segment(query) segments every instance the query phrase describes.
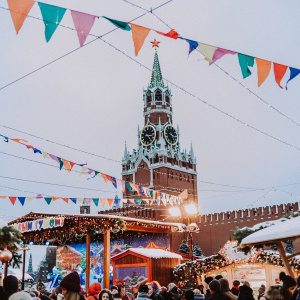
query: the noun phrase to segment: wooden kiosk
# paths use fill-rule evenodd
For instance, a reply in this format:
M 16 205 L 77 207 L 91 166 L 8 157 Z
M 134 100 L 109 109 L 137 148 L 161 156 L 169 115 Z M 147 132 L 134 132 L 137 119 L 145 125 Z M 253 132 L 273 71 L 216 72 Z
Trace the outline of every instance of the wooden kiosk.
M 150 282 L 154 280 L 158 281 L 162 285 L 166 285 L 171 282 L 172 271 L 174 266 L 178 265 L 182 259 L 181 255 L 160 249 L 142 248 L 129 248 L 129 249 L 115 256 L 111 259 L 113 263 L 113 271 L 114 283 L 123 282 L 126 288 L 130 289 L 146 282 Z

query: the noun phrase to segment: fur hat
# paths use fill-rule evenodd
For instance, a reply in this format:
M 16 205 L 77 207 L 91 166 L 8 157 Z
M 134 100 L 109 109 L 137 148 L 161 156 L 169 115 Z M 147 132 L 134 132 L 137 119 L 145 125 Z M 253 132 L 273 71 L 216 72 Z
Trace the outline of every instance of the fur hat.
M 206 284 L 209 284 L 213 279 L 213 277 L 211 276 L 209 276 L 204 279 L 204 280 Z
M 4 290 L 10 292 L 14 292 L 18 291 L 18 281 L 17 277 L 16 277 L 12 275 L 7 275 L 3 280 L 3 286 Z
M 138 291 L 138 292 L 143 293 L 148 293 L 149 289 L 147 285 L 143 284 L 139 286 Z
M 64 279 L 60 282 L 60 286 L 65 289 L 79 293 L 81 289 L 80 280 L 80 278 L 77 272 L 74 271 L 72 272 L 63 278 Z
M 214 279 L 215 280 L 212 280 L 209 284 L 209 289 L 215 292 L 221 292 L 221 286 L 219 281 Z
M 32 298 L 29 294 L 29 293 L 22 291 L 20 292 L 19 292 L 12 294 L 9 298 L 9 300 L 32 300 Z
M 296 286 L 297 284 L 294 278 L 288 275 L 285 275 L 281 277 L 281 279 L 283 283 L 283 287 L 284 289 L 288 289 L 288 288 Z

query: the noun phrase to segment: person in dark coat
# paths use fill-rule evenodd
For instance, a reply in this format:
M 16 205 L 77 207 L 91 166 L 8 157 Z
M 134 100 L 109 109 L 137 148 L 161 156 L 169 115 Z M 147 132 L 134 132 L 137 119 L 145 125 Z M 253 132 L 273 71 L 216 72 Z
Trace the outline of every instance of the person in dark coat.
M 177 286 L 175 283 L 170 283 L 168 286 L 168 292 L 172 293 L 173 295 L 174 300 L 181 300 L 181 295 Z
M 280 290 L 281 299 L 286 300 L 291 300 L 293 299 L 293 295 L 296 290 L 297 284 L 294 278 L 288 275 L 284 275 L 281 275 L 281 280 L 283 283 L 282 287 Z
M 154 300 L 164 300 L 163 296 L 161 296 L 161 288 L 160 284 L 156 281 L 151 281 L 153 282 L 147 283 L 147 285 L 149 289 L 148 293 L 149 297 L 150 298 Z
M 240 286 L 239 291 L 238 300 L 254 300 L 253 293 L 253 291 L 251 287 L 250 286 L 249 282 L 245 281 L 243 285 L 244 286 Z
M 0 299 L 3 300 L 8 300 L 8 299 L 10 296 L 18 291 L 18 280 L 15 276 L 11 275 L 7 275 L 3 280 L 3 287 L 0 287 Z
M 209 284 L 213 279 L 213 277 L 209 276 L 205 278 L 204 281 L 204 286 L 206 290 L 205 296 L 205 300 L 207 300 L 211 294 L 211 293 L 209 289 Z
M 149 289 L 147 285 L 143 284 L 139 286 L 138 290 L 138 294 L 136 298 L 134 299 L 137 300 L 150 300 L 149 296 L 148 298 L 148 293 Z
M 208 300 L 231 300 L 231 298 L 227 295 L 226 294 L 221 292 L 221 286 L 219 281 L 214 279 L 209 284 L 209 289 L 211 294 L 208 298 Z
M 240 281 L 236 280 L 233 281 L 233 286 L 231 290 L 231 293 L 235 295 L 237 297 L 239 293 L 239 291 Z

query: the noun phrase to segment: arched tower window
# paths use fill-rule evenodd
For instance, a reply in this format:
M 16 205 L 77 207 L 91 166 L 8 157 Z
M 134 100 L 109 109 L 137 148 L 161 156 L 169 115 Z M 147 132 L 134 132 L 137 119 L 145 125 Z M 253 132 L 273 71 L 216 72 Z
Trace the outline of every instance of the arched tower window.
M 160 90 L 158 90 L 160 89 L 156 90 L 155 97 L 155 101 L 156 105 L 161 105 L 162 103 L 162 94 Z
M 165 98 L 166 100 L 166 104 L 169 105 L 170 105 L 170 96 L 167 94 Z
M 147 106 L 151 106 L 151 93 L 149 92 L 148 91 L 146 99 L 147 103 Z

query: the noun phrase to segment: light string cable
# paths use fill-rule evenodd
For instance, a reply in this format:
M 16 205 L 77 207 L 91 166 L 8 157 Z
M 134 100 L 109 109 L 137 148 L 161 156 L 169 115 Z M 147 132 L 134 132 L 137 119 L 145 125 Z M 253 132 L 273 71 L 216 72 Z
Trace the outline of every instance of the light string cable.
M 111 158 L 104 156 L 98 155 L 94 153 L 89 152 L 73 147 L 63 144 L 56 142 L 52 140 L 37 136 L 37 135 L 19 130 L 5 125 L 0 123 L 0 126 L 4 128 L 24 134 L 28 135 L 41 140 L 58 145 L 64 147 L 80 152 L 87 154 L 104 159 L 119 163 L 122 163 L 122 161 Z M 216 185 L 225 187 L 244 188 L 242 189 L 256 190 L 261 188 L 255 187 L 250 187 L 233 185 L 211 182 L 198 179 L 196 180 L 192 178 L 189 178 L 189 181 L 198 181 L 196 182 L 212 185 Z M 168 173 L 155 170 L 152 170 L 157 174 L 164 175 L 168 175 Z M 179 172 L 181 171 L 175 171 L 174 169 L 174 173 L 172 176 L 179 179 L 181 177 L 175 173 Z M 140 166 L 136 167 L 138 168 L 138 169 L 143 167 Z M 0 153 L 1 153 L 5 153 L 1 152 Z
M 91 34 L 88 35 L 96 38 L 94 39 L 89 42 L 87 42 L 81 47 L 76 48 L 57 58 L 28 73 L 9 83 L 1 87 L 0 86 L 0 91 L 17 82 L 21 80 L 50 65 L 54 63 L 84 47 L 94 42 L 100 38 L 105 36 L 119 29 L 120 28 L 115 28 L 99 36 Z M 173 1 L 174 0 L 169 0 L 154 8 L 151 10 L 156 10 Z M 60 24 L 58 24 L 58 26 L 75 31 L 76 31 L 76 29 Z M 131 22 L 136 20 L 146 15 L 148 13 L 145 13 L 127 22 Z M 27 15 L 27 17 L 41 21 L 43 20 L 38 17 L 34 17 L 34 16 Z M 4 7 L 0 6 L 1 9 L 4 9 L 9 11 L 9 8 Z
M 187 91 L 183 88 L 163 77 L 165 80 L 177 88 L 181 90 L 190 96 L 194 98 L 213 109 L 219 112 L 224 115 L 233 119 L 239 123 L 248 127 L 255 131 L 286 145 L 300 151 L 300 148 L 283 140 L 265 132 L 241 120 L 211 104 L 206 101 Z M 87 45 L 93 42 L 98 39 L 99 39 L 130 59 L 146 69 L 151 72 L 154 70 L 146 66 L 115 46 L 103 39 L 102 37 L 106 35 L 106 34 L 100 36 L 84 45 Z M 32 74 L 37 71 L 70 54 L 76 51 L 82 47 L 79 47 L 58 58 L 29 73 L 5 86 L 0 89 L 0 90 Z M 173 0 L 171 0 L 159 6 L 160 7 Z M 141 17 L 141 15 L 131 21 L 135 20 Z M 146 13 L 142 15 L 143 17 Z M 69 29 L 76 30 L 71 28 Z M 68 28 L 70 27 L 65 27 Z
M 227 75 L 233 80 L 236 82 L 259 100 L 264 103 L 267 107 L 275 111 L 285 118 L 289 120 L 291 122 L 300 127 L 300 123 L 299 122 L 292 119 L 284 113 L 269 103 L 261 97 L 255 92 L 253 91 L 243 83 L 236 78 L 225 70 L 218 64 L 215 61 L 212 65 L 216 66 L 220 70 Z M 163 20 L 150 10 L 150 11 L 142 7 L 131 2 L 126 0 L 121 0 L 123 1 L 150 13 L 161 22 L 166 25 L 169 29 L 173 29 L 170 25 Z M 203 55 L 199 50 L 198 48 L 194 49 L 198 52 L 202 55 Z

